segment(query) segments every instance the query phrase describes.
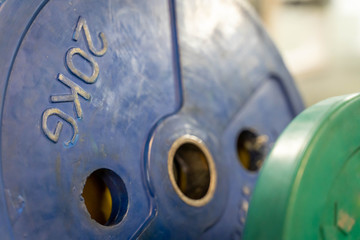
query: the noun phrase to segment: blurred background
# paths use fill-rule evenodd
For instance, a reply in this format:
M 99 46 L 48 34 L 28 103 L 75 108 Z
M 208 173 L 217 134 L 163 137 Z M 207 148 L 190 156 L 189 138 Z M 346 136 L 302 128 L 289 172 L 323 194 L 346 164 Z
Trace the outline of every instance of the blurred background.
M 254 6 L 261 18 L 269 34 L 275 43 L 282 55 L 287 66 L 294 78 L 306 105 L 309 106 L 321 100 L 334 96 L 357 92 L 360 92 L 360 0 L 247 0 Z

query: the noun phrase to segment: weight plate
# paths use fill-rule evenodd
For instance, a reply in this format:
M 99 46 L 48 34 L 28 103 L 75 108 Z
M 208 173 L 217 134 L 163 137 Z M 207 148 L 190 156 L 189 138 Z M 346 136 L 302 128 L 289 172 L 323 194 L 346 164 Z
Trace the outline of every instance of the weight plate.
M 268 147 L 303 106 L 294 84 L 279 55 L 250 9 L 241 1 L 173 1 L 157 0 L 113 1 L 77 0 L 71 1 L 10 0 L 0 2 L 0 34 L 0 51 L 1 127 L 0 232 L 3 239 L 42 239 L 167 238 L 205 238 L 234 237 L 241 235 L 247 210 L 246 206 L 258 174 L 247 170 L 238 162 L 236 144 L 241 129 L 256 129 L 259 135 L 268 135 Z M 262 147 L 254 148 L 256 142 L 248 148 L 262 153 Z M 193 178 L 201 173 L 201 178 Z
M 244 239 L 321 239 L 325 240 L 336 239 L 358 239 L 360 235 L 360 213 L 359 200 L 360 166 L 359 157 L 360 135 L 358 131 L 360 119 L 360 94 L 330 98 L 306 110 L 293 121 L 280 137 L 262 169 L 252 198 L 245 230 Z

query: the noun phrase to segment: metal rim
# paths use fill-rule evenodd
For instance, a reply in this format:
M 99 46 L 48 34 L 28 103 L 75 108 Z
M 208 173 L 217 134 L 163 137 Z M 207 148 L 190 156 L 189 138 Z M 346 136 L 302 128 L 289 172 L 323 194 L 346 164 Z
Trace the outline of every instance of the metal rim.
M 214 163 L 213 158 L 210 152 L 204 143 L 201 139 L 195 136 L 191 135 L 183 135 L 174 142 L 171 147 L 168 154 L 168 172 L 171 183 L 175 191 L 182 201 L 183 201 L 189 205 L 196 207 L 200 207 L 206 205 L 213 197 L 215 192 L 217 180 L 217 175 L 216 168 Z M 205 196 L 199 199 L 192 199 L 185 195 L 181 190 L 177 184 L 175 178 L 173 171 L 174 161 L 174 157 L 176 152 L 180 147 L 187 143 L 193 144 L 201 150 L 205 156 L 209 167 L 210 177 L 210 181 L 209 186 L 207 192 Z

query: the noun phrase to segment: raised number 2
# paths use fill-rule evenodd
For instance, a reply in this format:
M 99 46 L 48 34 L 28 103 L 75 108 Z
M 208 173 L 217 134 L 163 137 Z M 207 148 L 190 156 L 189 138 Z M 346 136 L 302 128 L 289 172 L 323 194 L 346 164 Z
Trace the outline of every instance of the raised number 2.
M 108 46 L 107 40 L 104 33 L 102 32 L 99 33 L 99 38 L 101 39 L 102 45 L 102 49 L 98 50 L 96 50 L 93 44 L 89 30 L 88 26 L 85 19 L 84 18 L 80 16 L 78 20 L 77 25 L 74 32 L 73 36 L 73 40 L 77 41 L 80 35 L 81 28 L 82 30 L 83 28 L 87 44 L 89 49 L 92 54 L 96 56 L 102 56 L 106 53 Z

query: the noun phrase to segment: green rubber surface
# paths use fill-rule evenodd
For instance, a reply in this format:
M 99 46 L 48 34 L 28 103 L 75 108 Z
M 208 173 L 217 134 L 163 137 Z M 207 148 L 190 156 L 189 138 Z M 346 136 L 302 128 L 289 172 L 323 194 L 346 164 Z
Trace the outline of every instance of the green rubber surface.
M 328 99 L 319 103 L 304 111 L 291 123 L 278 140 L 262 169 L 251 201 L 243 239 L 248 240 L 268 240 L 283 239 L 296 240 L 321 239 L 325 240 L 360 239 L 360 94 L 355 94 Z

